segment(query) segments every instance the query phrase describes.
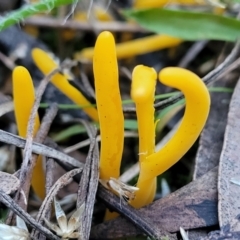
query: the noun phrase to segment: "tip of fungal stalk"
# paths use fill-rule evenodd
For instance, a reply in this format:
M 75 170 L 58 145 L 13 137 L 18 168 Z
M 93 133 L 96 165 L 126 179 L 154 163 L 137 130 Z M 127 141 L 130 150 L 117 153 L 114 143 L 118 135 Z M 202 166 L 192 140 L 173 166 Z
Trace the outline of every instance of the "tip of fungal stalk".
M 94 74 L 95 78 L 97 77 L 96 74 L 99 75 L 95 72 L 98 71 L 95 69 L 100 68 L 98 69 L 100 72 L 105 71 L 107 74 L 109 71 L 108 66 L 114 63 L 114 65 L 113 69 L 117 69 L 117 60 L 116 51 L 115 40 L 111 32 L 107 31 L 103 31 L 105 32 L 101 32 L 97 38 L 96 43 L 94 48 L 93 61 L 93 68 L 95 73 Z M 103 70 L 103 66 L 105 66 L 105 70 Z M 116 74 L 118 75 L 117 71 Z
M 172 82 L 175 82 L 177 77 L 179 82 L 183 82 L 187 85 L 186 78 L 190 79 L 190 81 L 194 80 L 194 81 L 199 78 L 196 74 L 186 69 L 177 67 L 166 67 L 159 72 L 159 81 L 164 84 L 169 86 L 172 87 Z
M 139 65 L 134 68 L 132 75 L 133 81 L 132 80 L 131 95 L 132 99 L 137 103 L 141 103 L 153 98 L 154 96 L 157 75 L 156 71 L 152 68 L 143 65 Z
M 113 39 L 113 36 L 111 32 L 107 31 L 104 31 L 100 33 L 98 37 L 99 38 L 107 38 L 112 37 Z
M 115 40 L 111 32 L 107 31 L 104 31 L 100 33 L 97 39 L 94 51 L 96 51 L 97 46 L 101 46 L 101 47 L 100 51 L 105 52 L 112 48 L 113 44 L 115 49 Z M 104 60 L 104 57 L 103 58 Z
M 29 78 L 31 82 L 32 81 L 31 78 L 29 71 L 24 67 L 22 66 L 18 66 L 14 68 L 12 75 L 14 81 L 12 82 L 14 83 L 13 86 L 17 86 L 17 87 L 21 86 L 25 87 L 25 91 L 27 87 L 28 89 L 29 80 Z M 24 86 L 24 84 L 27 84 L 27 86 Z M 15 87 L 14 88 L 15 90 Z
M 198 91 L 198 93 L 201 88 L 204 95 L 204 99 L 209 102 L 208 106 L 210 103 L 209 93 L 207 88 L 203 81 L 194 73 L 186 69 L 181 68 L 177 67 L 168 67 L 163 69 L 162 69 L 159 74 L 159 81 L 165 85 L 182 90 L 183 94 L 187 93 L 186 92 L 186 91 L 190 91 L 194 96 L 194 91 Z
M 32 57 L 34 61 L 37 66 L 42 72 L 42 73 L 46 75 L 50 73 L 53 70 L 58 67 L 58 65 L 52 57 L 48 53 L 43 50 L 39 48 L 34 48 L 32 51 Z
M 165 79 L 168 79 L 174 77 L 172 76 L 176 76 L 179 80 L 179 77 L 181 80 L 181 75 L 183 75 L 185 77 L 186 72 L 187 73 L 191 71 L 182 68 L 176 67 L 165 67 L 167 68 L 163 68 L 159 73 L 159 81 L 165 83 Z
M 18 66 L 14 68 L 13 72 L 13 76 L 17 74 L 17 75 L 20 74 L 28 74 L 28 70 L 24 67 L 22 66 Z

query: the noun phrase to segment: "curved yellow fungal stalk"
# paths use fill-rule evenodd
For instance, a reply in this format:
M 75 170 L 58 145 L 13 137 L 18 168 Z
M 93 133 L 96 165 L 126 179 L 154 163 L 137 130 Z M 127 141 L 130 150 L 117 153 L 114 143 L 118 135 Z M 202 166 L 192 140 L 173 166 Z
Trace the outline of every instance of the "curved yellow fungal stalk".
M 94 107 L 90 106 L 91 104 L 83 95 L 81 92 L 70 84 L 65 76 L 59 73 L 56 73 L 51 79 L 51 83 L 70 99 L 75 103 L 81 107 L 84 107 L 83 110 L 87 114 L 95 121 L 98 121 L 98 116 L 97 111 Z M 44 51 L 40 49 L 36 48 L 32 50 L 32 56 L 35 63 L 40 70 L 44 75 L 47 75 L 52 71 L 58 67 L 57 63 Z
M 101 137 L 100 166 L 100 178 L 103 180 L 110 180 L 110 177 L 114 178 L 118 178 L 120 174 L 120 167 L 122 155 L 124 138 L 124 120 L 118 80 L 118 68 L 114 38 L 110 32 L 104 31 L 98 37 L 95 45 L 93 62 L 93 66 L 95 83 L 96 99 L 99 118 Z
M 159 72 L 159 77 L 160 81 L 164 84 L 171 87 L 176 88 L 182 91 L 185 97 L 186 101 L 186 106 L 184 115 L 181 123 L 178 129 L 173 138 L 168 141 L 164 147 L 157 152 L 149 156 L 143 161 L 141 163 L 141 172 L 143 181 L 151 179 L 154 176 L 158 176 L 169 168 L 173 165 L 184 155 L 197 139 L 204 126 L 208 116 L 210 107 L 210 96 L 207 88 L 200 78 L 193 73 L 187 70 L 175 67 L 168 67 Z
M 27 133 L 27 127 L 32 107 L 34 103 L 35 97 L 35 93 L 33 83 L 30 75 L 27 69 L 23 67 L 19 66 L 14 69 L 13 74 L 13 94 L 14 110 L 18 131 L 20 136 L 25 138 Z M 45 196 L 45 174 L 43 169 L 41 156 L 39 156 L 35 167 L 33 171 L 32 181 L 32 185 L 34 190 L 38 196 L 43 200 Z M 40 122 L 37 114 L 35 121 L 34 130 L 34 136 L 36 135 L 38 128 L 39 130 Z
M 163 49 L 177 46 L 183 41 L 177 38 L 165 35 L 152 35 L 154 36 L 149 36 L 138 39 L 133 40 L 126 42 L 117 44 L 116 47 L 117 58 L 120 59 L 131 57 L 138 55 Z M 93 56 L 93 48 L 85 48 L 80 52 L 76 54 L 75 53 L 75 58 L 79 60 L 85 59 L 92 60 Z
M 155 143 L 155 134 L 154 111 L 155 113 L 154 104 L 154 97 L 157 75 L 156 71 L 152 68 L 141 65 L 134 67 L 132 77 L 131 96 L 136 106 L 136 110 L 138 123 L 139 141 L 139 158 L 140 164 L 145 161 L 146 157 L 154 153 Z M 131 203 L 134 207 L 139 208 L 152 202 L 155 195 L 156 189 L 156 177 L 154 176 L 145 181 L 142 181 L 141 176 L 141 170 L 137 185 L 138 191 L 136 191 L 135 199 L 132 200 Z

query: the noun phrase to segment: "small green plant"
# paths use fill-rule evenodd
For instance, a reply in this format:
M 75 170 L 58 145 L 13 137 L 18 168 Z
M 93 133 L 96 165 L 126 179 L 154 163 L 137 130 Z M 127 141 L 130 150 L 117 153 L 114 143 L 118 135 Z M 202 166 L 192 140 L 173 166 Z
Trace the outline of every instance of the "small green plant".
M 21 8 L 15 11 L 12 11 L 0 19 L 0 31 L 1 31 L 7 28 L 12 25 L 16 24 L 33 15 L 42 12 L 48 12 L 55 8 L 60 6 L 63 5 L 71 4 L 77 1 L 78 0 L 43 0 L 45 1 L 40 1 L 34 4 L 27 4 L 25 5 Z

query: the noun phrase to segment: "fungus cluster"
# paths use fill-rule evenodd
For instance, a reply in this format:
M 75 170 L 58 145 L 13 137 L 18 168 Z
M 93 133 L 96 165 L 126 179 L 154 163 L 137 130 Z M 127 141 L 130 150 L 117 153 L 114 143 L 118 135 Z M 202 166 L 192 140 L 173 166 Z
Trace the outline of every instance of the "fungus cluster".
M 120 105 L 121 99 L 118 84 L 116 50 L 114 39 L 111 33 L 105 31 L 99 35 L 94 49 L 93 60 L 93 64 L 96 94 L 96 99 L 99 117 L 101 137 L 100 174 L 101 183 L 107 188 L 129 200 L 132 206 L 139 208 L 153 201 L 156 189 L 156 177 L 165 171 L 178 161 L 188 150 L 196 140 L 205 124 L 209 112 L 210 104 L 210 98 L 209 93 L 205 85 L 199 77 L 190 71 L 181 68 L 173 67 L 166 68 L 160 71 L 159 76 L 159 80 L 164 84 L 170 87 L 176 88 L 183 92 L 186 99 L 186 107 L 183 119 L 176 133 L 163 148 L 155 153 L 155 133 L 154 110 L 154 95 L 157 75 L 154 69 L 140 65 L 135 67 L 132 74 L 132 78 L 131 97 L 135 103 L 137 116 L 139 137 L 139 155 L 140 173 L 136 187 L 128 187 L 124 184 L 118 181 L 124 137 L 123 118 L 122 109 Z
M 163 148 L 155 153 L 155 141 L 154 96 L 157 77 L 157 74 L 153 68 L 141 65 L 136 66 L 133 71 L 132 76 L 131 96 L 136 106 L 136 111 L 138 124 L 139 140 L 139 155 L 140 173 L 136 187 L 129 186 L 119 181 L 121 160 L 122 156 L 124 140 L 124 121 L 119 84 L 118 73 L 117 52 L 114 38 L 110 32 L 104 31 L 98 36 L 94 50 L 93 57 L 93 68 L 95 83 L 97 109 L 90 105 L 90 102 L 74 87 L 69 83 L 65 75 L 58 73 L 52 77 L 51 82 L 75 103 L 80 106 L 86 108 L 82 109 L 95 121 L 99 121 L 101 137 L 100 166 L 100 181 L 103 185 L 124 198 L 134 207 L 139 208 L 153 201 L 156 189 L 156 177 L 165 171 L 178 161 L 188 150 L 196 140 L 205 124 L 209 112 L 210 104 L 210 99 L 208 91 L 205 85 L 199 77 L 190 71 L 180 68 L 174 67 L 170 67 L 162 69 L 159 74 L 159 80 L 164 84 L 182 91 L 186 100 L 186 107 L 183 119 L 175 135 L 167 142 Z M 15 113 L 20 136 L 25 137 L 28 119 L 34 100 L 34 91 L 30 75 L 24 67 L 18 67 L 13 71 Z M 45 76 L 58 67 L 58 66 L 50 56 L 41 49 L 34 49 L 32 53 L 33 58 L 36 64 Z M 42 196 L 43 192 L 33 182 L 33 186 L 38 195 Z M 38 173 L 44 176 L 42 168 L 37 165 Z M 36 131 L 39 126 L 39 120 L 37 117 L 35 127 Z M 34 172 L 33 180 L 36 177 Z M 22 88 L 24 85 L 24 92 Z
M 18 131 L 20 136 L 25 138 L 27 133 L 27 127 L 29 118 L 35 99 L 35 92 L 33 84 L 32 79 L 27 69 L 21 66 L 19 66 L 14 69 L 13 74 L 13 93 L 14 109 L 15 115 Z M 89 117 L 95 121 L 98 121 L 98 114 L 96 108 L 93 107 L 89 101 L 85 98 L 81 92 L 70 84 L 66 76 L 57 72 L 51 79 L 51 83 L 61 91 L 75 103 L 80 107 L 84 107 L 83 109 Z M 45 196 L 45 175 L 42 162 L 42 158 L 43 157 L 39 156 L 33 171 L 32 181 L 31 183 L 36 194 L 43 200 Z M 57 63 L 44 51 L 36 48 L 32 52 L 32 56 L 35 63 L 45 76 L 50 73 L 58 67 Z M 35 120 L 34 133 L 34 137 L 39 129 L 40 123 L 38 114 Z

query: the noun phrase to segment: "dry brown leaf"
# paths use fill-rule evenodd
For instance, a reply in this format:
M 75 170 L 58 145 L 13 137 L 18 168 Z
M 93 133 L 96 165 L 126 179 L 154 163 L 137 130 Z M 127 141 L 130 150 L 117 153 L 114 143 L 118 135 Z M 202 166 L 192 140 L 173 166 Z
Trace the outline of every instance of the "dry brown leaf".
M 213 92 L 209 95 L 211 95 L 211 107 L 209 116 L 206 124 L 200 138 L 199 145 L 195 161 L 194 173 L 193 178 L 196 179 L 207 173 L 211 169 L 219 164 L 219 160 L 222 148 L 225 129 L 226 127 L 229 104 L 231 97 L 232 93 Z M 207 236 L 208 230 L 206 229 L 195 229 L 189 231 L 189 239 L 200 239 Z M 232 87 L 232 83 L 229 81 L 225 81 L 225 79 L 222 79 L 213 84 L 214 87 Z M 236 78 L 233 76 L 234 80 Z
M 91 230 L 92 218 L 97 190 L 99 178 L 99 153 L 96 138 L 97 133 L 95 127 L 91 124 L 83 120 L 82 122 L 86 129 L 88 133 L 89 137 L 91 141 L 89 150 L 84 167 L 79 185 L 77 201 L 77 207 L 80 207 L 83 203 L 85 207 L 82 214 L 82 220 L 79 226 L 79 230 L 80 236 L 78 239 L 85 240 L 89 239 L 90 232 Z
M 187 229 L 202 227 L 215 225 L 218 223 L 217 210 L 217 168 L 215 168 L 202 177 L 171 194 L 154 202 L 146 207 L 139 210 L 142 215 L 151 220 L 152 226 L 156 227 L 156 226 L 169 232 L 178 232 L 180 227 Z M 96 226 L 92 230 L 91 237 L 96 238 L 96 237 L 104 239 L 111 238 L 121 238 L 131 236 L 135 236 L 142 233 L 132 223 L 121 217 L 120 217 L 111 221 L 105 222 Z
M 194 172 L 194 180 L 200 177 L 219 164 L 219 158 L 222 150 L 223 140 L 226 124 L 230 98 L 231 98 L 231 93 L 215 92 L 217 93 L 211 93 L 211 107 L 210 112 L 207 123 L 201 135 L 199 143 L 199 147 L 196 158 L 196 162 Z M 214 87 L 229 87 L 233 85 L 229 81 L 221 80 L 214 84 Z
M 239 108 L 240 104 L 240 81 L 238 81 L 233 94 L 230 105 L 229 109 L 227 125 L 224 139 L 224 143 L 220 159 L 219 168 L 219 182 L 218 186 L 219 196 L 219 224 L 221 229 L 228 227 L 230 232 L 240 231 L 240 220 L 239 222 L 240 210 L 239 206 L 240 198 L 240 186 L 235 183 L 240 182 L 240 143 L 240 112 Z

